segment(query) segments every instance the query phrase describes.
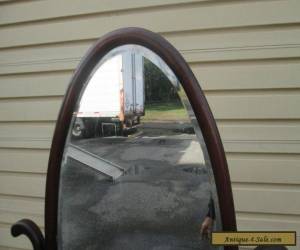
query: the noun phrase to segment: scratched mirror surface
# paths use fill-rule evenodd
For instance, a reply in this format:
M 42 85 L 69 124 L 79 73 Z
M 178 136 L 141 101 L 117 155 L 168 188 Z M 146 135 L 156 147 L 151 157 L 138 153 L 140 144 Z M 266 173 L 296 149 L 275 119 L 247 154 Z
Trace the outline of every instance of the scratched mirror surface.
M 160 57 L 148 49 L 138 45 L 124 45 L 114 49 L 101 59 L 86 81 L 74 111 L 65 148 L 61 169 L 58 216 L 58 249 L 107 249 L 111 250 L 128 249 L 160 249 L 222 249 L 210 245 L 209 235 L 212 230 L 222 230 L 219 212 L 218 200 L 208 153 L 199 127 L 188 99 L 181 85 L 172 71 Z

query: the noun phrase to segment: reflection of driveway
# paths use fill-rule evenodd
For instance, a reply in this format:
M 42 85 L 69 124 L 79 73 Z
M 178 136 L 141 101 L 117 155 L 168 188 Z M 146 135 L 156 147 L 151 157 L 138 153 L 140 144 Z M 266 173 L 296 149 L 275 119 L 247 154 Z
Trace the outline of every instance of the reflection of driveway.
M 100 138 L 77 141 L 77 145 L 107 160 L 119 165 L 127 171 L 113 183 L 99 172 L 85 166 L 77 161 L 69 160 L 63 168 L 62 192 L 64 196 L 60 203 L 62 214 L 61 218 L 65 249 L 176 249 L 209 249 L 207 242 L 199 240 L 199 225 L 207 211 L 207 205 L 209 198 L 209 186 L 200 146 L 195 139 L 194 135 L 180 134 L 151 137 L 140 133 L 138 137 L 118 138 Z
M 161 136 L 162 135 L 153 136 L 149 136 L 149 132 L 141 132 L 143 133 L 137 132 L 137 136 L 128 137 L 111 137 L 90 139 L 74 141 L 73 144 L 87 151 L 97 155 L 105 159 L 121 166 L 127 169 L 131 167 L 135 161 L 155 160 L 160 161 L 167 162 L 173 165 L 178 164 L 195 164 L 205 165 L 204 155 L 195 135 L 177 133 Z

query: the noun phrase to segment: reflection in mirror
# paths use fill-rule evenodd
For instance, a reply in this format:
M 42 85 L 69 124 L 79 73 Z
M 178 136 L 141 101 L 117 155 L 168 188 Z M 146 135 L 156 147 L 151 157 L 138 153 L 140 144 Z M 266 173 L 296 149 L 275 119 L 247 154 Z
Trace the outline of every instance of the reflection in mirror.
M 119 46 L 107 54 L 99 63 L 86 82 L 76 109 L 73 114 L 73 118 L 64 152 L 64 158 L 61 169 L 58 221 L 58 249 L 173 249 L 213 249 L 208 238 L 210 230 L 221 230 L 217 198 L 206 147 L 192 109 L 178 80 L 166 64 L 156 55 L 146 48 L 135 45 Z

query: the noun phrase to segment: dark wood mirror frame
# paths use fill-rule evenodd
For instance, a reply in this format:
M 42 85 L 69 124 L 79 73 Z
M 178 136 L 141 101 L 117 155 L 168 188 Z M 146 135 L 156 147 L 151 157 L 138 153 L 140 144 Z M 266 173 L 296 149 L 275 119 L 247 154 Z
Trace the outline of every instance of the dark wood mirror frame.
M 57 232 L 57 222 L 59 183 L 61 162 L 68 133 L 72 118 L 73 112 L 83 86 L 93 69 L 103 56 L 116 47 L 128 44 L 135 44 L 143 46 L 151 50 L 161 57 L 165 62 L 173 71 L 182 85 L 191 104 L 203 134 L 210 158 L 217 189 L 223 231 L 237 231 L 234 206 L 229 173 L 225 154 L 216 123 L 203 92 L 196 78 L 188 65 L 181 55 L 169 42 L 159 35 L 150 31 L 139 28 L 123 28 L 107 34 L 98 40 L 94 46 L 89 50 L 77 68 L 74 74 L 67 91 L 58 117 L 54 134 L 49 158 L 46 187 L 45 206 L 45 240 L 40 230 L 36 224 L 29 220 L 21 220 L 12 226 L 12 235 L 17 236 L 21 234 L 27 235 L 31 241 L 35 250 L 47 249 L 56 250 L 57 246 L 56 238 Z M 235 246 L 228 246 L 223 249 L 239 249 Z

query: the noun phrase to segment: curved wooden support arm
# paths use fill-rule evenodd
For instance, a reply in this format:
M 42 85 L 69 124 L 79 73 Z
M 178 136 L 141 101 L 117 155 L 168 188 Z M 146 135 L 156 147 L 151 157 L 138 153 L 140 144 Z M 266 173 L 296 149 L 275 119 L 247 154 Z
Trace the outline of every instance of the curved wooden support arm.
M 11 234 L 15 237 L 17 237 L 22 234 L 26 235 L 30 240 L 33 246 L 33 250 L 45 250 L 45 240 L 43 235 L 39 227 L 32 221 L 28 219 L 22 219 L 12 225 L 11 230 Z

